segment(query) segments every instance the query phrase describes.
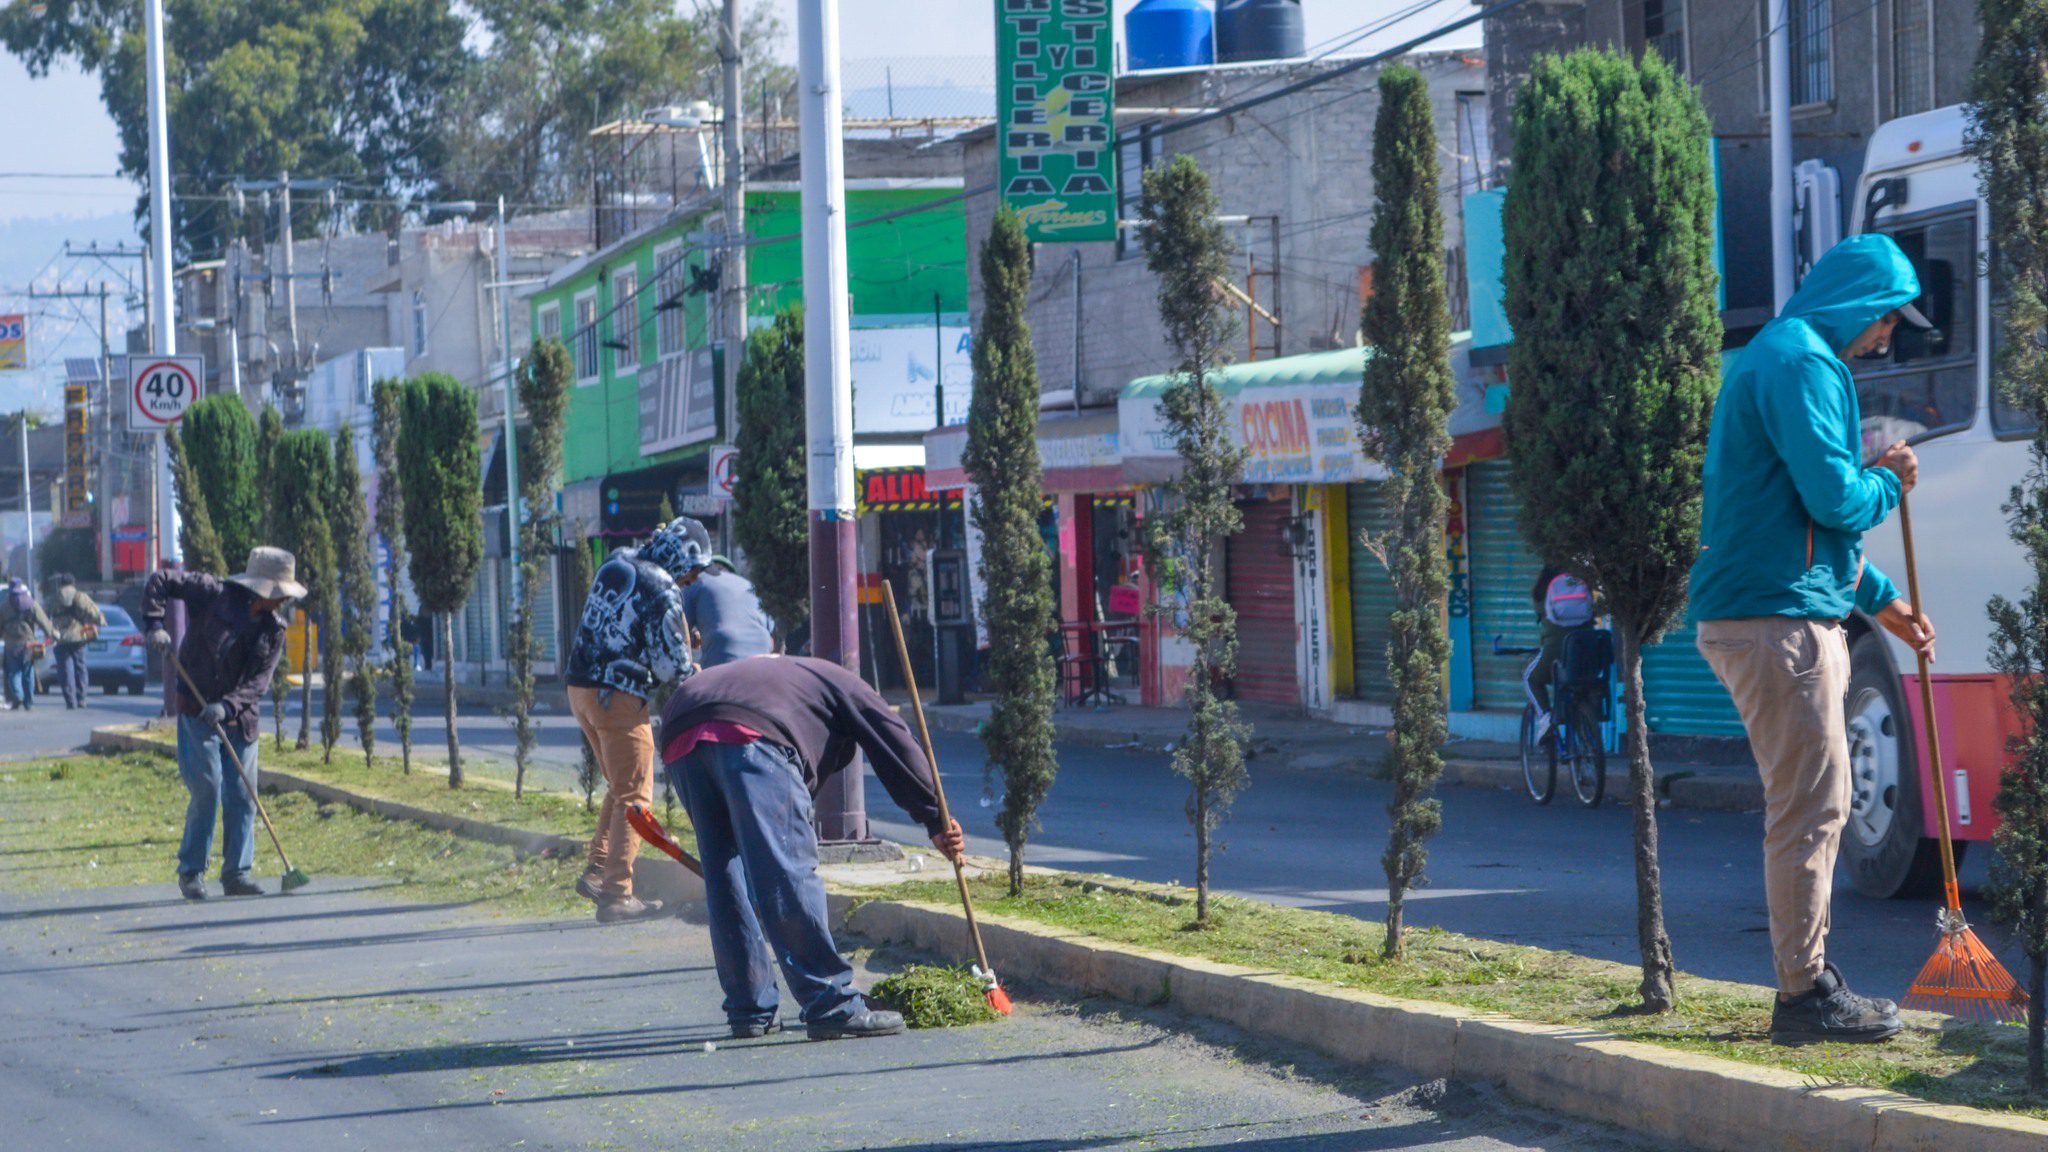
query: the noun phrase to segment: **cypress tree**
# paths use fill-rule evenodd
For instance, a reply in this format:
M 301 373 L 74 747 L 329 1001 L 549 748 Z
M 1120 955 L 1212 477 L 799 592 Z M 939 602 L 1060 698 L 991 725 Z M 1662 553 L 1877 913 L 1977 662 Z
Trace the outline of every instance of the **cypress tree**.
M 222 559 L 238 571 L 251 550 L 261 543 L 263 498 L 257 482 L 257 423 L 238 395 L 220 393 L 195 400 L 180 423 L 193 474 L 218 534 Z
M 295 747 L 303 750 L 311 745 L 312 669 L 316 653 L 310 622 L 317 618 L 324 642 L 335 629 L 338 600 L 335 593 L 333 540 L 328 521 L 328 504 L 333 493 L 332 454 L 327 437 L 316 430 L 304 429 L 284 433 L 277 443 L 273 469 L 275 538 L 296 557 L 297 578 L 308 590 L 301 608 L 302 668 L 300 728 Z M 338 703 L 328 710 L 334 734 L 338 734 Z M 328 743 L 330 721 L 323 717 L 322 740 Z
M 1180 631 L 1193 650 L 1185 694 L 1190 716 L 1187 733 L 1173 753 L 1172 768 L 1191 782 L 1186 811 L 1196 839 L 1197 921 L 1207 922 L 1209 865 L 1214 833 L 1236 794 L 1248 783 L 1243 747 L 1250 734 L 1233 701 L 1219 698 L 1215 684 L 1234 675 L 1237 647 L 1235 611 L 1224 597 L 1217 558 L 1226 540 L 1242 529 L 1242 518 L 1233 501 L 1233 488 L 1243 473 L 1244 452 L 1232 444 L 1226 408 L 1209 374 L 1226 363 L 1236 318 L 1221 307 L 1215 285 L 1230 280 L 1232 249 L 1217 219 L 1218 201 L 1207 176 L 1191 156 L 1181 155 L 1145 173 L 1140 214 L 1146 225 L 1146 261 L 1158 281 L 1157 297 L 1163 328 L 1176 357 L 1173 383 L 1160 398 L 1161 411 L 1183 465 L 1179 477 L 1166 486 L 1170 501 L 1167 511 L 1155 520 L 1150 541 L 1164 578 L 1185 588 L 1187 618 Z
M 1387 539 L 1374 542 L 1390 572 L 1395 601 L 1386 656 L 1394 692 L 1394 720 L 1387 762 L 1393 787 L 1388 845 L 1382 861 L 1389 887 L 1384 955 L 1402 959 L 1404 895 L 1423 880 L 1427 854 L 1424 844 L 1441 826 L 1441 805 L 1431 794 L 1442 770 L 1441 748 L 1447 736 L 1445 693 L 1450 642 L 1440 613 L 1450 585 L 1444 533 L 1449 501 L 1438 476 L 1439 462 L 1452 445 L 1447 423 L 1457 400 L 1449 360 L 1450 318 L 1442 258 L 1443 238 L 1435 125 L 1426 79 L 1413 67 L 1397 66 L 1382 71 L 1371 168 L 1377 196 L 1369 238 L 1376 258 L 1375 292 L 1363 307 L 1362 336 L 1370 351 L 1357 412 L 1364 445 L 1390 472 L 1384 486 L 1395 524 Z
M 1506 312 L 1515 333 L 1507 364 L 1511 390 L 1504 421 L 1525 534 L 1538 553 L 1591 580 L 1610 610 L 1625 704 L 1644 1010 L 1659 1012 L 1672 1008 L 1674 961 L 1663 919 L 1656 808 L 1642 681 L 1642 649 L 1660 639 L 1684 608 L 1688 573 L 1698 548 L 1703 464 L 1722 339 L 1712 258 L 1714 214 L 1710 127 L 1697 93 L 1652 52 L 1639 64 L 1610 50 L 1585 50 L 1539 60 L 1518 98 L 1514 117 L 1515 172 L 1504 206 Z
M 329 504 L 335 553 L 335 570 L 341 596 L 341 626 L 335 675 L 343 674 L 340 665 L 345 662 L 360 746 L 367 766 L 373 758 L 375 744 L 376 668 L 370 653 L 374 631 L 377 591 L 370 551 L 368 515 L 353 430 L 345 427 L 337 431 L 334 441 L 334 482 Z M 326 691 L 331 695 L 337 691 L 337 680 L 329 677 Z
M 413 690 L 413 644 L 405 636 L 406 599 L 401 590 L 401 575 L 407 567 L 404 527 L 404 498 L 397 451 L 400 427 L 400 399 L 404 385 L 395 379 L 378 380 L 373 388 L 373 454 L 378 486 L 374 526 L 385 547 L 385 579 L 390 592 L 386 625 L 392 656 L 388 667 L 395 729 L 400 740 L 402 772 L 410 773 Z
M 983 537 L 982 560 L 985 600 L 979 607 L 990 639 L 983 675 L 996 697 L 982 733 L 990 773 L 1001 775 L 1003 804 L 996 817 L 1009 849 L 1009 884 L 1013 896 L 1022 890 L 1025 843 L 1058 769 L 1053 747 L 1054 669 L 1044 641 L 1057 623 L 1049 558 L 1037 527 L 1043 496 L 1036 432 L 1040 405 L 1040 383 L 1026 314 L 1031 260 L 1020 219 L 1008 207 L 1000 208 L 980 256 L 985 305 L 972 350 L 975 386 L 968 419 L 964 467 L 975 486 L 971 514 Z
M 533 665 L 541 650 L 534 626 L 534 607 L 544 577 L 556 553 L 559 517 L 553 495 L 562 464 L 565 418 L 574 364 L 566 348 L 559 341 L 536 341 L 518 377 L 519 398 L 529 423 L 529 435 L 518 455 L 520 478 L 518 501 L 524 506 L 513 519 L 520 534 L 520 582 L 523 597 L 509 633 L 515 703 L 515 796 L 523 795 L 523 780 L 537 739 L 531 716 L 534 692 Z
M 580 621 L 584 605 L 594 580 L 595 563 L 585 524 L 580 521 L 573 525 L 569 534 L 567 553 L 568 572 L 565 578 L 570 593 L 567 617 L 573 621 Z M 576 786 L 584 798 L 586 811 L 592 810 L 595 789 L 602 780 L 594 750 L 587 738 L 578 727 L 581 754 L 578 765 Z
M 1983 35 L 1973 76 L 1968 144 L 1980 163 L 1981 188 L 1989 208 L 1993 276 L 2006 311 L 1993 319 L 2005 327 L 1995 377 L 2007 403 L 2032 418 L 2031 468 L 2004 505 L 2013 536 L 2029 561 L 2031 581 L 2017 603 L 1998 596 L 1989 603 L 1993 626 L 1992 666 L 2011 679 L 2013 700 L 2022 729 L 1994 802 L 2002 820 L 1993 838 L 2000 862 L 1993 872 L 1992 916 L 2010 928 L 2028 961 L 2028 1087 L 2034 1094 L 2048 1093 L 2048 908 L 2048 351 L 2037 337 L 2048 325 L 2048 72 L 2048 4 L 2040 0 L 1986 0 L 1980 5 Z
M 764 608 L 775 624 L 777 644 L 786 646 L 809 618 L 809 544 L 802 313 L 797 307 L 779 311 L 771 325 L 750 333 L 738 379 L 739 426 L 734 442 L 737 450 L 732 508 L 734 535 Z
M 274 528 L 275 493 L 273 483 L 276 447 L 284 432 L 281 414 L 274 406 L 266 404 L 260 415 L 255 449 L 254 470 L 257 498 L 255 512 L 258 524 L 258 535 L 266 542 L 271 541 Z
M 227 575 L 222 546 L 214 527 L 205 495 L 194 474 L 189 453 L 179 429 L 174 426 L 166 430 L 166 444 L 175 499 L 180 519 L 179 540 L 185 566 L 189 570 L 219 576 Z
M 410 576 L 423 611 L 438 614 L 442 625 L 445 682 L 444 705 L 449 757 L 449 787 L 460 788 L 463 780 L 457 724 L 457 687 L 453 655 L 453 617 L 463 609 L 482 561 L 481 466 L 475 393 L 447 374 L 429 373 L 407 380 L 402 395 L 397 455 L 404 488 L 405 537 L 417 546 L 410 558 Z M 434 541 L 432 550 L 416 548 L 421 541 Z

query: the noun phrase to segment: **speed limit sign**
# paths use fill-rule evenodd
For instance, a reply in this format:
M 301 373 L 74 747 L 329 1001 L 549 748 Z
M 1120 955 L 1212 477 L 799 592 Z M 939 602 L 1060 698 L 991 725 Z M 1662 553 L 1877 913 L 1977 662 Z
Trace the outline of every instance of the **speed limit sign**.
M 130 356 L 129 361 L 130 397 L 128 428 L 130 432 L 160 431 L 178 423 L 192 403 L 199 398 L 204 372 L 204 356 Z

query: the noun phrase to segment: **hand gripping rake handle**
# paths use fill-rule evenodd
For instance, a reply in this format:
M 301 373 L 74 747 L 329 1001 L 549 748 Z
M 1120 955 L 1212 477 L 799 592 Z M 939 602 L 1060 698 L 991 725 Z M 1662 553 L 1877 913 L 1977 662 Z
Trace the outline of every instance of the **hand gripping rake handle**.
M 942 821 L 949 829 L 953 824 L 920 696 L 912 668 L 891 581 L 883 580 L 886 613 L 891 624 L 895 645 L 910 698 L 918 733 L 930 766 L 936 798 Z M 995 979 L 976 920 L 962 863 L 953 861 L 955 878 L 977 959 L 976 974 L 993 995 L 996 990 L 992 986 Z
M 1961 930 L 1963 923 L 1951 835 L 1947 796 L 1948 783 L 1945 775 L 1929 663 L 1924 653 L 1916 652 L 1919 682 L 1933 796 L 1944 875 L 1945 893 L 1949 917 L 1945 924 L 1949 931 Z M 1908 502 L 1902 490 L 1899 508 L 1908 590 L 1916 619 L 1925 622 L 1917 574 L 1917 563 Z
M 214 724 L 213 728 L 229 758 L 243 782 L 246 790 L 260 817 L 287 874 L 295 871 L 258 796 L 254 780 L 249 775 L 233 745 L 219 724 Z M 210 703 L 182 665 L 174 649 L 165 653 L 168 663 L 175 669 L 183 683 L 203 709 Z

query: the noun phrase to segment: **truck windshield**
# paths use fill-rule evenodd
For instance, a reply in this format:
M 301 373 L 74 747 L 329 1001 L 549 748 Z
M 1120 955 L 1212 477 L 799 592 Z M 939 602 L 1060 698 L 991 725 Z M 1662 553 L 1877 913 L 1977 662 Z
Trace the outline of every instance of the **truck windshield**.
M 1916 306 L 1934 327 L 1925 331 L 1899 324 L 1886 353 L 1854 360 L 1865 450 L 1873 453 L 1898 440 L 1966 428 L 1974 419 L 1977 399 L 1976 330 L 1976 224 L 1973 206 L 1959 205 L 1958 211 L 1919 215 L 1911 222 L 1880 224 L 1878 229 L 1892 236 L 1915 265 L 1923 289 Z

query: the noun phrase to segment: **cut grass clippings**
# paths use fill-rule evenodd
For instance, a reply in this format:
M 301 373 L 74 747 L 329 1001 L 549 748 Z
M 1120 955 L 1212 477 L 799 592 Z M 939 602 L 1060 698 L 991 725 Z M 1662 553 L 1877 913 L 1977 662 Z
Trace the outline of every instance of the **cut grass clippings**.
M 990 875 L 973 881 L 976 908 L 1152 950 L 1273 971 L 1396 997 L 1450 1004 L 1530 1021 L 1598 1029 L 1619 1037 L 1798 1072 L 1822 1083 L 1869 1086 L 1937 1101 L 2048 1119 L 2048 1102 L 2025 1093 L 2025 1029 L 1947 1020 L 1938 1029 L 1913 1023 L 1894 1041 L 1880 1046 L 1822 1045 L 1793 1050 L 1769 1043 L 1770 989 L 1679 975 L 1675 1011 L 1657 1016 L 1635 1013 L 1640 970 L 1630 966 L 1424 928 L 1409 929 L 1404 962 L 1382 960 L 1383 925 L 1349 917 L 1212 894 L 1210 921 L 1196 925 L 1191 894 L 1117 880 L 1100 883 L 1077 877 L 1029 878 L 1021 895 L 1011 897 L 1006 878 Z M 902 900 L 943 907 L 957 902 L 951 881 L 913 882 L 865 892 L 862 899 Z
M 918 965 L 913 964 L 875 983 L 866 997 L 877 1006 L 901 1013 L 910 1029 L 937 1028 L 989 1023 L 1001 1017 L 987 1002 L 981 982 L 965 967 Z
M 31 891 L 153 883 L 172 884 L 188 795 L 170 758 L 145 752 L 109 756 L 89 755 L 6 764 L 0 771 L 0 888 Z M 263 801 L 295 863 L 312 874 L 315 892 L 324 879 L 347 877 L 389 881 L 378 891 L 410 900 L 472 903 L 488 914 L 525 917 L 583 916 L 590 908 L 573 890 L 583 859 L 519 858 L 512 848 L 470 840 L 405 821 L 390 821 L 337 805 L 321 805 L 300 793 L 272 793 Z M 254 877 L 274 894 L 282 867 L 259 823 Z M 218 871 L 220 844 L 217 824 L 208 878 Z

